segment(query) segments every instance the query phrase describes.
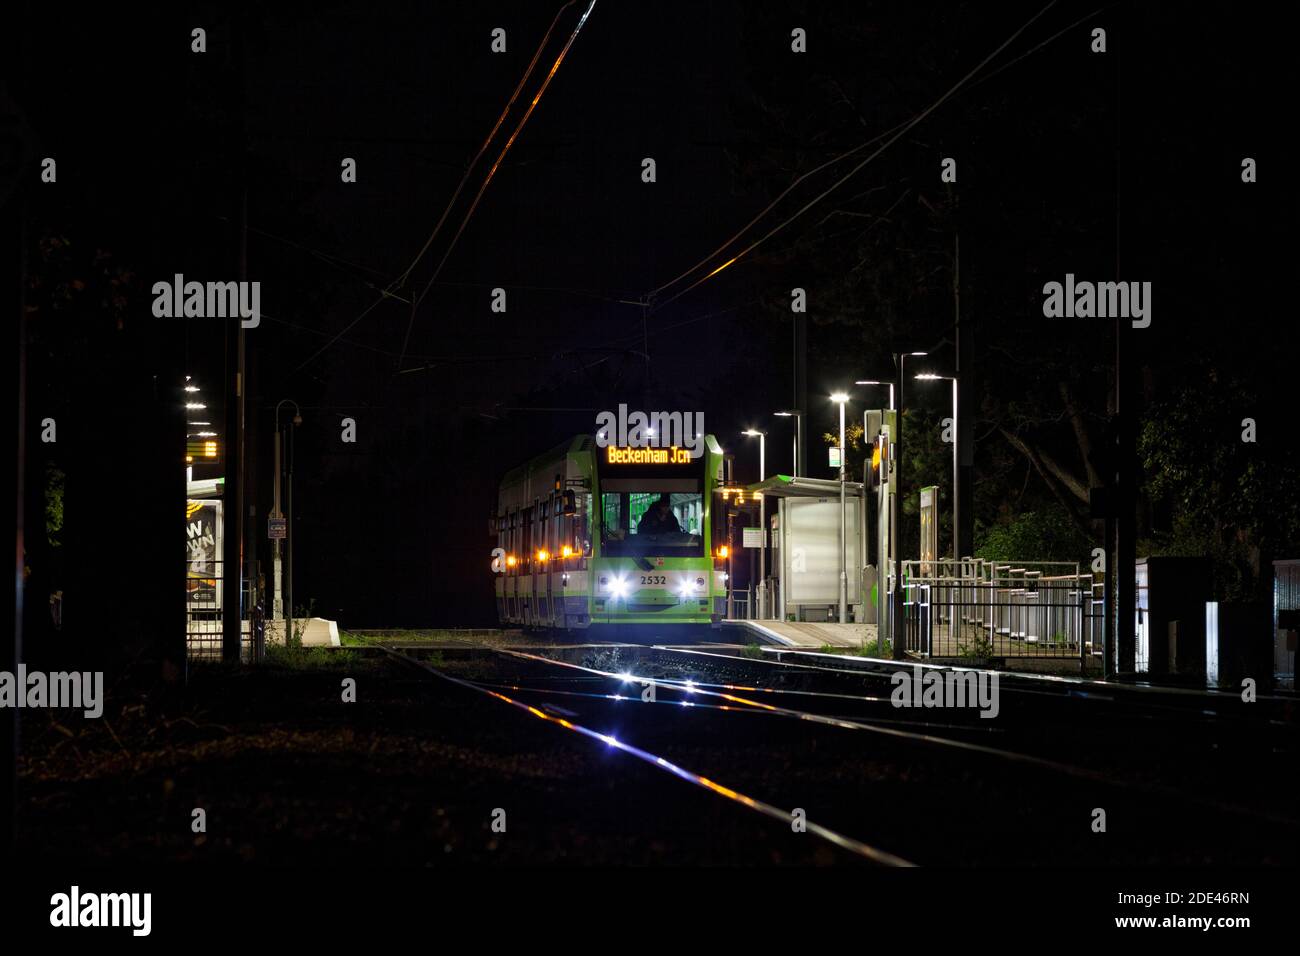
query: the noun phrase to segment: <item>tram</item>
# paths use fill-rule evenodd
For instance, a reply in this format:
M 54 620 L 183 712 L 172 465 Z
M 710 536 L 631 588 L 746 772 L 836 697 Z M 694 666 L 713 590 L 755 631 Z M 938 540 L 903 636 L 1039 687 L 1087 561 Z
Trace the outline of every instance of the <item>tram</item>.
M 508 472 L 501 483 L 492 528 L 497 544 L 493 560 L 497 609 L 501 624 L 533 630 L 604 636 L 633 641 L 644 638 L 669 640 L 704 636 L 718 628 L 725 612 L 727 553 L 725 529 L 713 527 L 713 516 L 726 516 L 720 500 L 724 487 L 724 457 L 714 435 L 704 435 L 702 451 L 694 457 L 680 448 L 601 447 L 592 436 L 582 434 Z

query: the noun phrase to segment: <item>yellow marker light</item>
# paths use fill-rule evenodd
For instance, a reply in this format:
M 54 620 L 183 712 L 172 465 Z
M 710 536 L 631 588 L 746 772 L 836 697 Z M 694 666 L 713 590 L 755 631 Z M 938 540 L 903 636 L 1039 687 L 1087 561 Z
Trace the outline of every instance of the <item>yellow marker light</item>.
M 550 557 L 549 553 L 545 550 L 539 550 L 536 554 L 537 560 L 541 563 L 545 563 Z
M 514 567 L 518 564 L 518 559 L 513 555 L 508 555 L 506 559 L 506 563 L 508 567 Z
M 718 548 L 718 557 L 724 559 L 729 557 L 729 547 L 725 545 Z
M 570 546 L 566 545 L 562 549 L 562 558 L 570 558 L 573 554 L 573 550 Z

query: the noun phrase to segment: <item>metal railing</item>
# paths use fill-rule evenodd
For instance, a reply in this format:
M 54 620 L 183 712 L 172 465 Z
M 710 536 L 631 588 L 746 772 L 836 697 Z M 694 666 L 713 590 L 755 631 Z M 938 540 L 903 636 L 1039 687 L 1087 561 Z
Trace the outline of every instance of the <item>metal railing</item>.
M 727 617 L 731 620 L 750 620 L 750 591 L 740 589 L 729 589 L 727 600 Z
M 921 656 L 947 658 L 1055 657 L 1083 659 L 1101 654 L 1103 605 L 1093 575 L 1080 572 L 1076 563 L 1054 562 L 1005 563 L 974 559 L 903 562 L 904 578 L 903 590 L 905 649 Z
M 219 662 L 222 658 L 223 626 L 222 602 L 225 584 L 223 562 L 210 560 L 194 561 L 186 557 L 186 640 L 188 660 Z M 254 583 L 258 580 L 256 566 L 251 564 L 240 583 L 241 631 L 241 660 L 248 662 L 254 658 L 253 647 L 257 646 L 259 658 L 264 645 L 263 614 Z

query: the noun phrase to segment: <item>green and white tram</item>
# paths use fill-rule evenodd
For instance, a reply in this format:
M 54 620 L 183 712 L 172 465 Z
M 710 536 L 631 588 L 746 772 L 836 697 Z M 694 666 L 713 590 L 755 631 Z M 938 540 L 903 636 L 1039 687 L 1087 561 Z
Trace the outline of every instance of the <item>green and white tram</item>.
M 498 616 L 503 625 L 616 637 L 624 640 L 683 638 L 718 627 L 726 609 L 726 529 L 713 529 L 714 515 L 723 520 L 724 456 L 714 436 L 704 435 L 703 452 L 693 459 L 684 449 L 599 447 L 593 436 L 578 436 L 508 473 L 501 483 L 494 524 L 497 546 L 493 560 Z

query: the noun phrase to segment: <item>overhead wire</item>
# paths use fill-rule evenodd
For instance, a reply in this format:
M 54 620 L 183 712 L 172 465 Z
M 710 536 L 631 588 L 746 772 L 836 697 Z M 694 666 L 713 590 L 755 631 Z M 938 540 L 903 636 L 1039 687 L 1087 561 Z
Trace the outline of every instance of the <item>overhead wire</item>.
M 499 167 L 545 93 L 563 61 L 595 6 L 597 0 L 592 0 L 580 19 L 527 109 L 494 162 L 463 218 L 456 232 L 430 278 L 419 295 L 413 302 L 401 351 L 406 352 L 417 309 L 432 287 L 463 232 Z M 401 370 L 401 358 L 397 369 Z
M 539 44 L 527 69 L 479 150 L 465 171 L 460 182 L 431 233 L 411 263 L 380 292 L 380 297 L 368 306 L 333 338 L 296 367 L 292 373 L 298 372 L 331 347 L 370 313 L 406 281 L 434 240 L 478 161 L 485 152 L 498 131 L 534 69 L 550 38 L 551 33 L 563 12 L 577 0 L 567 0 L 557 13 L 542 40 Z M 404 359 L 414 316 L 414 306 L 412 306 L 406 334 L 398 360 L 398 368 Z M 582 21 L 590 12 L 590 6 Z
M 884 143 L 840 178 L 758 239 L 690 285 L 662 302 L 655 301 L 653 308 L 657 310 L 676 300 L 727 268 L 779 232 L 841 186 L 954 95 L 1036 21 L 1055 5 L 1056 0 L 1051 0 L 927 108 L 900 124 L 803 174 L 736 233 L 706 257 L 673 279 L 648 293 L 648 299 L 657 300 L 658 295 L 710 263 L 716 256 L 741 238 L 783 198 L 800 183 L 824 169 L 860 152 L 867 147 L 884 139 Z

